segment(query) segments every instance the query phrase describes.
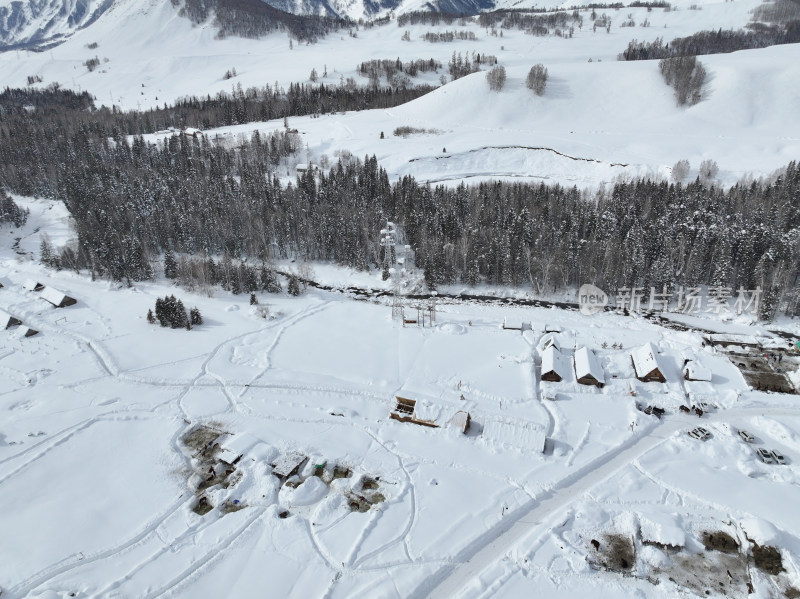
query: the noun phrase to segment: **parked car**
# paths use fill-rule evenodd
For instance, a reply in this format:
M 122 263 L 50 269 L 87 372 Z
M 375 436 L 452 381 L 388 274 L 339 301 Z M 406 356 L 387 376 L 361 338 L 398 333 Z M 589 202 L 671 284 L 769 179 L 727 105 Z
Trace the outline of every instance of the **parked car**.
M 644 413 L 650 415 L 654 415 L 660 419 L 665 413 L 664 409 L 657 406 L 648 405 L 644 410 Z
M 774 449 L 769 452 L 775 461 L 775 463 L 781 465 L 785 465 L 786 463 L 785 457 L 780 453 Z
M 758 457 L 763 463 L 767 464 L 771 464 L 775 461 L 771 453 L 767 450 L 763 448 L 758 448 L 756 451 Z
M 755 441 L 755 437 L 753 435 L 746 431 L 742 429 L 741 429 L 737 432 L 741 439 L 748 443 L 752 443 Z
M 705 429 L 701 427 L 698 427 L 689 431 L 688 430 L 688 435 L 693 438 L 700 440 L 705 441 L 711 437 L 711 434 Z

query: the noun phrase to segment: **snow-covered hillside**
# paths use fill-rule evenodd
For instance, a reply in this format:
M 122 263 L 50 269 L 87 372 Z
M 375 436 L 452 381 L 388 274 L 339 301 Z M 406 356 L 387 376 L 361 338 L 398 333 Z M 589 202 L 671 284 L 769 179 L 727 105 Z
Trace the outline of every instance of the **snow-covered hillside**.
M 787 320 L 769 327 L 749 316 L 667 314 L 663 321 L 608 311 L 588 316 L 563 305 L 523 306 L 527 289 L 481 289 L 482 298 L 464 298 L 456 286 L 394 307 L 381 273 L 283 261 L 277 268 L 319 281 L 297 297 L 282 293 L 233 294 L 218 288 L 184 290 L 162 276 L 128 285 L 40 265 L 41 240 L 57 249 L 76 242 L 73 222 L 64 205 L 50 198 L 13 197 L 30 215 L 22 227 L 0 224 L 0 526 L 0 594 L 11 599 L 218 597 L 446 599 L 752 597 L 800 597 L 800 408 L 793 390 L 800 391 L 800 324 Z M 448 185 L 503 179 L 596 188 L 626 177 L 670 178 L 675 161 L 687 159 L 692 180 L 705 159 L 720 165 L 713 184 L 767 176 L 800 155 L 800 73 L 796 44 L 699 58 L 710 75 L 698 105 L 679 108 L 655 61 L 619 62 L 617 56 L 631 40 L 671 39 L 701 30 L 743 27 L 758 1 L 679 1 L 670 9 L 598 9 L 613 25 L 594 31 L 588 14 L 572 35 L 536 37 L 511 28 L 494 32 L 469 24 L 360 26 L 305 45 L 278 33 L 259 40 L 220 38 L 211 22 L 194 27 L 169 0 L 118 0 L 109 5 L 0 2 L 0 34 L 11 45 L 29 40 L 66 39 L 46 52 L 0 51 L 0 81 L 11 87 L 59 85 L 93 94 L 98 104 L 130 110 L 164 106 L 185 95 L 205 96 L 247 87 L 307 82 L 313 68 L 325 85 L 369 84 L 356 68 L 361 61 L 435 59 L 446 66 L 415 81 L 443 85 L 412 102 L 391 109 L 297 117 L 203 131 L 207 139 L 232 146 L 252 132 L 296 128 L 303 146 L 277 173 L 294 182 L 297 162 L 331 164 L 340 156 L 374 155 L 393 181 L 405 176 Z M 496 56 L 509 75 L 502 91 L 490 91 L 484 71 L 450 82 L 446 64 L 457 54 Z M 190 330 L 161 327 L 147 318 L 171 294 L 203 316 Z M 388 12 L 389 4 L 333 0 L 331 12 L 353 16 Z M 524 83 L 529 69 L 540 62 L 551 75 L 544 96 L 534 96 Z M 475 39 L 429 44 L 422 35 L 453 30 L 475 34 Z M 426 8 L 427 1 L 409 0 L 394 7 L 399 12 Z M 637 373 L 640 352 L 659 372 Z M 176 134 L 168 130 L 145 135 L 155 145 Z M 312 11 L 312 3 L 291 2 L 286 9 Z M 662 375 L 666 382 L 643 382 L 641 374 Z M 77 303 L 56 309 L 64 293 Z
M 400 40 L 403 31 L 394 24 L 363 29 L 354 37 L 332 35 L 313 45 L 290 44 L 284 36 L 275 34 L 261 40 L 217 39 L 212 26 L 194 27 L 168 3 L 140 4 L 129 0 L 112 8 L 105 17 L 46 54 L 11 52 L 0 54 L 0 73 L 7 84 L 22 86 L 30 75 L 40 76 L 44 86 L 53 83 L 94 93 L 98 103 L 138 109 L 168 103 L 186 94 L 204 95 L 249 86 L 306 80 L 312 69 L 329 74 L 320 81 L 336 85 L 351 76 L 366 85 L 367 80 L 356 73 L 355 66 L 364 60 L 434 58 L 446 65 L 454 52 L 495 54 L 507 69 L 508 80 L 502 92 L 490 92 L 482 72 L 451 83 L 413 103 L 390 110 L 292 119 L 292 125 L 303 133 L 312 162 L 344 149 L 358 156 L 375 153 L 393 177 L 411 174 L 423 180 L 453 182 L 495 177 L 514 177 L 591 186 L 623 176 L 668 176 L 675 161 L 689 159 L 693 179 L 702 160 L 714 160 L 720 165 L 719 181 L 728 185 L 746 176 L 765 176 L 800 155 L 800 125 L 794 117 L 800 94 L 795 82 L 800 76 L 793 45 L 702 57 L 710 76 L 699 105 L 677 108 L 671 89 L 663 83 L 655 61 L 620 62 L 615 59 L 631 39 L 669 39 L 703 29 L 744 26 L 755 1 L 710 3 L 695 11 L 684 7 L 669 12 L 641 9 L 608 11 L 615 22 L 632 12 L 635 21 L 650 20 L 650 27 L 612 27 L 610 33 L 585 27 L 570 39 L 532 36 L 508 29 L 501 38 L 471 25 L 479 40 L 432 44 L 419 39 L 424 32 L 448 27 L 409 26 L 411 42 Z M 550 79 L 544 97 L 534 96 L 523 84 L 529 67 L 539 61 L 549 69 Z M 403 138 L 391 135 L 401 125 L 431 131 Z M 278 123 L 237 127 L 236 132 L 279 127 Z M 82 63 L 95 55 L 102 61 L 92 73 Z M 419 80 L 438 83 L 439 74 L 427 74 Z M 223 76 L 233 67 L 238 75 L 231 80 Z
M 59 43 L 76 31 L 90 25 L 103 15 L 110 7 L 114 0 L 47 0 L 39 2 L 32 0 L 4 0 L 0 5 L 0 52 L 22 48 L 45 48 Z

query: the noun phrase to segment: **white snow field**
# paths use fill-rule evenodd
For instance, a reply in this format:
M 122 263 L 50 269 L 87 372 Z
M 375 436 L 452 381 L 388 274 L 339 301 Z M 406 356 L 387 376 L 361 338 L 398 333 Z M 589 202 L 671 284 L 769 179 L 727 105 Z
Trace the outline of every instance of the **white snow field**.
M 22 322 L 0 331 L 0 559 L 2 599 L 206 597 L 343 598 L 551 598 L 800 597 L 800 404 L 796 395 L 756 391 L 721 347 L 705 341 L 702 329 L 760 343 L 771 353 L 787 343 L 761 324 L 672 315 L 691 330 L 667 329 L 641 317 L 439 299 L 434 326 L 401 325 L 386 298 L 374 302 L 310 288 L 300 297 L 258 295 L 268 319 L 250 306 L 247 295 L 188 292 L 160 280 L 126 286 L 37 265 L 42 234 L 57 248 L 72 238 L 67 210 L 54 200 L 14 197 L 31 214 L 25 227 L 0 226 L 0 311 Z M 332 85 L 355 76 L 358 63 L 372 59 L 436 59 L 446 64 L 454 52 L 497 55 L 509 78 L 502 92 L 490 92 L 483 72 L 447 84 L 418 100 L 389 110 L 289 118 L 305 142 L 298 163 L 374 154 L 393 180 L 406 176 L 451 185 L 497 179 L 559 183 L 590 188 L 637 176 L 669 178 L 675 161 L 689 159 L 694 180 L 702 160 L 716 160 L 722 186 L 747 177 L 766 177 L 800 155 L 800 72 L 796 44 L 701 58 L 710 76 L 700 104 L 678 109 L 654 61 L 623 63 L 615 59 L 631 40 L 671 39 L 701 30 L 744 27 L 757 0 L 674 3 L 677 10 L 611 9 L 612 29 L 592 31 L 588 10 L 573 38 L 533 37 L 511 29 L 496 37 L 475 24 L 398 28 L 396 23 L 337 34 L 308 46 L 275 34 L 260 40 L 216 39 L 212 26 L 193 26 L 168 2 L 120 0 L 99 19 L 49 51 L 0 53 L 0 82 L 22 88 L 30 76 L 96 95 L 97 104 L 144 110 L 186 96 L 307 80 L 313 67 Z M 162 328 L 145 320 L 156 299 L 171 294 L 201 311 L 205 322 L 189 331 Z M 316 279 L 325 284 L 380 288 L 380 276 L 315 265 Z M 574 351 L 584 346 L 595 353 L 605 378 L 603 388 L 580 385 L 573 370 Z M 652 343 L 666 383 L 636 380 L 630 351 Z M 562 381 L 541 380 L 546 328 L 556 328 Z M 224 127 L 204 134 L 231 138 L 284 127 L 283 120 Z M 537 98 L 523 85 L 530 66 L 541 61 L 550 70 L 547 91 Z M 59 310 L 24 286 L 32 280 L 78 300 Z M 471 30 L 478 40 L 431 44 L 419 39 L 426 31 Z M 701 361 L 712 381 L 685 381 L 682 373 L 686 359 Z M 780 348 L 789 379 L 798 387 L 800 356 Z M 785 465 L 759 460 L 758 449 L 784 455 Z M 392 135 L 401 125 L 427 130 L 407 137 Z M 701 417 L 686 411 L 699 400 L 711 405 Z M 502 323 L 531 323 L 531 331 L 505 330 Z M 699 425 L 710 435 L 705 441 L 687 435 Z M 82 63 L 96 55 L 102 64 L 92 73 Z M 651 26 L 618 27 L 627 16 Z M 662 418 L 643 412 L 648 405 L 666 410 Z M 791 321 L 782 327 L 800 338 L 800 326 Z M 446 68 L 418 80 L 437 83 Z M 494 290 L 507 297 L 525 295 L 522 290 Z
M 304 147 L 297 162 L 335 161 L 338 153 L 346 150 L 358 157 L 375 154 L 392 179 L 412 175 L 423 181 L 451 184 L 500 178 L 593 187 L 622 178 L 645 176 L 670 178 L 672 165 L 684 158 L 692 165 L 687 179 L 693 180 L 703 159 L 718 162 L 717 182 L 728 186 L 743 178 L 768 176 L 800 154 L 800 124 L 795 116 L 800 102 L 800 72 L 796 44 L 700 58 L 709 74 L 702 101 L 693 107 L 677 107 L 671 89 L 663 83 L 656 61 L 621 62 L 616 59 L 632 39 L 669 41 L 701 30 L 740 29 L 748 23 L 757 0 L 700 3 L 678 0 L 672 10 L 636 8 L 597 10 L 611 19 L 612 28 L 593 31 L 589 10 L 581 12 L 585 24 L 571 38 L 529 35 L 517 30 L 502 30 L 502 38 L 475 24 L 398 27 L 395 19 L 384 25 L 333 34 L 312 45 L 294 42 L 291 50 L 286 34 L 273 34 L 259 40 L 218 38 L 212 25 L 194 26 L 169 3 L 150 0 L 120 0 L 91 26 L 76 32 L 64 43 L 45 52 L 10 51 L 0 54 L 0 78 L 4 85 L 24 87 L 29 76 L 41 76 L 41 88 L 53 83 L 94 94 L 97 104 L 136 110 L 160 106 L 187 95 L 205 96 L 244 87 L 307 82 L 313 68 L 323 84 L 338 85 L 353 77 L 360 86 L 369 82 L 356 72 L 357 64 L 373 59 L 407 60 L 435 58 L 445 66 L 437 73 L 427 73 L 416 80 L 438 85 L 453 53 L 495 55 L 509 75 L 503 91 L 490 91 L 483 71 L 447 84 L 428 95 L 396 109 L 291 118 L 290 125 L 301 133 Z M 550 70 L 546 93 L 539 98 L 524 86 L 528 70 L 538 62 Z M 470 31 L 477 40 L 430 44 L 420 38 L 428 31 Z M 209 136 L 282 128 L 283 120 L 205 132 Z M 392 131 L 405 125 L 430 132 L 397 138 Z M 83 62 L 96 56 L 102 64 L 90 73 Z M 629 15 L 638 26 L 622 28 Z M 233 68 L 238 75 L 230 80 L 223 76 Z M 411 41 L 400 40 L 407 29 Z
M 69 221 L 52 202 L 17 199 L 32 211 L 23 229 L 2 228 L 3 247 L 17 246 L 0 258 L 0 309 L 23 322 L 0 333 L 0 484 L 5 508 L 0 513 L 0 590 L 10 598 L 275 597 L 603 597 L 747 596 L 749 583 L 757 597 L 791 596 L 800 586 L 800 514 L 800 407 L 797 396 L 753 391 L 733 363 L 696 332 L 667 329 L 640 318 L 439 299 L 434 326 L 401 326 L 387 302 L 358 301 L 342 293 L 308 290 L 303 296 L 259 295 L 272 317 L 263 319 L 246 297 L 215 290 L 210 297 L 155 282 L 126 287 L 36 265 L 35 230 L 65 240 Z M 580 386 L 568 372 L 560 383 L 540 380 L 545 327 L 553 328 L 563 361 L 571 367 L 574 348 L 585 346 L 595 351 L 607 385 Z M 203 313 L 204 323 L 189 331 L 149 325 L 145 317 L 157 297 L 174 294 Z M 698 359 L 713 373 L 703 398 L 717 407 L 700 418 L 679 409 L 690 405 L 682 369 L 684 359 Z M 630 349 L 650 342 L 667 383 L 642 383 L 634 378 Z M 22 285 L 29 279 L 75 297 L 77 304 L 57 310 Z M 434 427 L 391 419 L 397 396 L 417 401 L 413 417 L 433 422 Z M 713 323 L 716 330 L 780 342 L 764 328 L 741 323 Z M 740 547 L 729 554 L 703 545 L 707 536 L 725 533 Z M 316 276 L 326 282 L 354 281 L 347 272 L 320 266 Z M 761 463 L 757 448 L 773 449 L 785 456 L 786 465 Z M 472 420 L 466 434 L 449 423 L 458 412 L 468 412 Z M 712 437 L 702 442 L 685 434 L 700 424 Z M 503 321 L 532 323 L 531 331 L 504 330 Z M 774 552 L 766 567 L 754 558 L 762 546 Z M 665 408 L 663 419 L 643 413 L 645 404 Z M 783 367 L 796 370 L 800 359 L 787 352 Z M 360 284 L 378 283 L 376 275 L 361 275 Z M 756 438 L 748 444 L 737 433 L 743 428 Z M 23 326 L 40 332 L 22 337 Z M 275 475 L 287 464 L 288 479 Z

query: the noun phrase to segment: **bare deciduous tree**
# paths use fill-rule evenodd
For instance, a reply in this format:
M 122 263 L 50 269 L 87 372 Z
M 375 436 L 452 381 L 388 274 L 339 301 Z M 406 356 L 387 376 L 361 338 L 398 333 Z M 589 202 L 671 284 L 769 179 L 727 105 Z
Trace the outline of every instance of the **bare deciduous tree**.
M 548 70 L 540 63 L 533 66 L 530 70 L 527 76 L 526 83 L 527 87 L 533 91 L 536 95 L 540 96 L 544 94 L 548 77 Z
M 691 106 L 698 103 L 702 96 L 702 88 L 705 83 L 706 75 L 705 69 L 695 56 L 680 56 L 672 58 L 666 58 L 659 61 L 659 67 L 666 83 L 674 88 L 677 102 L 679 106 L 687 105 Z
M 690 169 L 690 165 L 689 161 L 685 159 L 681 159 L 676 162 L 673 166 L 671 176 L 674 181 L 679 182 L 684 181 L 689 174 Z
M 710 159 L 706 159 L 701 162 L 699 168 L 699 174 L 702 180 L 706 182 L 713 181 L 716 177 L 719 171 L 719 167 L 715 161 Z
M 491 70 L 487 72 L 487 80 L 492 91 L 499 91 L 503 89 L 506 81 L 506 73 L 505 69 L 501 64 L 492 68 Z

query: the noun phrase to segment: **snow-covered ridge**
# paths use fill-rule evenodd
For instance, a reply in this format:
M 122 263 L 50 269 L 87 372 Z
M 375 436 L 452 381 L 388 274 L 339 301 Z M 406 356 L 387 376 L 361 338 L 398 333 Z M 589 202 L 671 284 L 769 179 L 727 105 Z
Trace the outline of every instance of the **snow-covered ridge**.
M 115 0 L 4 0 L 0 7 L 0 51 L 16 49 L 43 48 L 62 42 L 76 31 L 90 25 L 103 15 L 112 5 Z

